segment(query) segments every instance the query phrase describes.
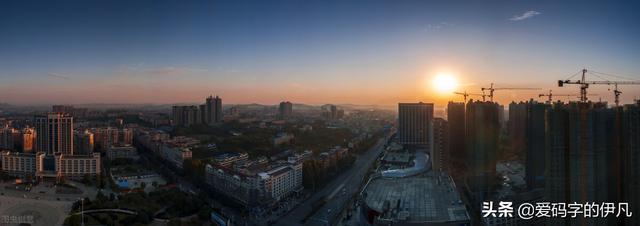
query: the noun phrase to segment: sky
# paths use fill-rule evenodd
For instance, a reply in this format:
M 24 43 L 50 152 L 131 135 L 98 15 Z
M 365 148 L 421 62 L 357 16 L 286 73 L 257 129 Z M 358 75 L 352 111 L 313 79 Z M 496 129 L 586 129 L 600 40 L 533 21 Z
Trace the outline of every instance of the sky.
M 287 100 L 298 103 L 318 104 L 335 103 L 394 105 L 399 102 L 434 102 L 439 106 L 450 100 L 462 101 L 460 96 L 435 91 L 431 82 L 435 76 L 445 73 L 453 75 L 460 84 L 455 90 L 479 93 L 482 86 L 540 88 L 540 90 L 496 91 L 496 100 L 502 103 L 538 98 L 538 94 L 552 89 L 555 94 L 577 94 L 578 86 L 556 87 L 557 79 L 564 79 L 584 68 L 640 80 L 640 13 L 640 4 L 632 1 L 427 1 L 167 1 L 26 1 L 0 1 L 0 102 L 20 105 L 114 103 L 200 103 L 210 94 L 222 96 L 224 103 L 257 103 L 272 104 Z M 592 87 L 593 99 L 612 100 L 613 95 L 608 86 Z M 640 95 L 640 86 L 623 86 L 622 102 L 629 102 Z

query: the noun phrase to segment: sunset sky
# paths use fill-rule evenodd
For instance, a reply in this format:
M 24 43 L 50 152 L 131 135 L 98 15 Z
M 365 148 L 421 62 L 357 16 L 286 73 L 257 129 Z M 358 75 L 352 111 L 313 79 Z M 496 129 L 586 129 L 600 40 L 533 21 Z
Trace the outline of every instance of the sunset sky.
M 439 74 L 450 74 L 458 80 L 458 90 L 479 93 L 479 87 L 487 85 L 543 88 L 538 91 L 496 91 L 497 100 L 503 103 L 513 100 L 538 99 L 537 94 L 553 89 L 556 94 L 578 93 L 577 86 L 555 88 L 557 79 L 565 79 L 583 67 L 640 80 L 640 4 L 632 2 L 530 1 L 245 1 L 151 1 L 144 1 L 4 1 L 0 2 L 0 101 L 13 104 L 152 103 L 200 102 L 210 94 L 220 95 L 226 103 L 260 103 L 271 104 L 286 100 L 311 104 L 342 103 L 392 105 L 398 102 L 420 101 L 442 103 L 463 98 L 435 91 L 431 81 Z M 640 86 L 622 86 L 622 102 L 628 102 L 640 95 Z M 612 93 L 605 86 L 591 89 L 605 100 L 612 100 Z

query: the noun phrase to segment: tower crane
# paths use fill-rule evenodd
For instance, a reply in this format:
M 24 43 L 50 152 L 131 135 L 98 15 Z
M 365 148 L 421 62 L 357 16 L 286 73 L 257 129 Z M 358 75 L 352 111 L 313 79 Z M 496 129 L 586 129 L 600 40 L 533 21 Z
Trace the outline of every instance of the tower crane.
M 586 74 L 589 72 L 593 75 L 602 79 L 598 74 L 621 78 L 620 76 L 591 71 L 586 70 L 588 69 L 581 69 L 582 74 L 580 80 L 570 80 L 571 78 L 564 80 L 558 80 L 558 86 L 562 88 L 564 84 L 573 84 L 580 85 L 580 102 L 588 102 L 587 94 L 587 90 L 589 87 L 589 85 L 613 85 L 614 87 L 613 94 L 614 92 L 614 101 L 616 106 L 620 105 L 619 104 L 619 97 L 622 92 L 618 89 L 618 85 L 640 85 L 640 81 L 611 81 L 604 79 L 601 81 L 586 81 Z
M 481 89 L 483 93 L 483 95 L 486 90 L 490 91 L 488 95 L 490 99 L 490 101 L 493 101 L 494 93 L 494 91 L 499 90 L 539 90 L 539 88 L 520 88 L 506 87 L 502 87 L 496 88 L 492 86 L 495 84 L 491 83 L 490 87 L 482 87 Z
M 573 96 L 575 95 L 567 94 L 554 94 L 553 95 L 552 90 L 548 90 L 550 91 L 547 93 L 539 94 L 539 97 L 546 97 L 544 96 L 548 97 L 548 98 L 547 102 L 550 103 L 554 102 L 553 101 L 553 96 Z
M 553 96 L 577 96 L 575 97 L 579 96 L 575 94 L 553 94 L 551 89 L 548 93 L 539 94 L 539 97 L 544 97 L 544 96 L 548 97 L 547 103 L 551 103 L 553 102 Z M 591 94 L 588 96 L 597 96 L 595 95 L 591 95 Z
M 482 96 L 484 102 L 487 95 L 485 94 L 479 94 L 471 93 L 467 93 L 467 91 L 463 91 L 465 92 L 454 92 L 454 94 L 461 95 L 464 97 L 464 101 L 466 104 L 467 100 L 467 97 L 470 96 Z

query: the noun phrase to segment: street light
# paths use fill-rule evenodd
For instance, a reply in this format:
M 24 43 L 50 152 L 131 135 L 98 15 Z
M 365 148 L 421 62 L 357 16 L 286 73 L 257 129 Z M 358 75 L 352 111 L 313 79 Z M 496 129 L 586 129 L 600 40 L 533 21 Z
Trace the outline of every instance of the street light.
M 82 226 L 86 225 L 84 224 L 84 220 L 83 213 L 84 215 L 83 204 L 84 198 L 79 199 L 81 200 L 81 226 Z

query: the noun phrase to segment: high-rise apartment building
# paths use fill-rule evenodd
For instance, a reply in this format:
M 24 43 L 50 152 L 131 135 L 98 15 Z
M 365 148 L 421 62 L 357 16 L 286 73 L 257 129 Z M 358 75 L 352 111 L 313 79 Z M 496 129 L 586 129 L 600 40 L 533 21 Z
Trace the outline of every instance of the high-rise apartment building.
M 120 144 L 127 145 L 131 145 L 133 142 L 133 129 L 129 128 L 124 128 L 119 130 L 119 140 Z
M 11 150 L 15 150 L 17 145 L 15 144 L 18 144 L 20 140 L 20 131 L 16 129 L 9 127 L 3 127 L 5 128 L 0 128 L 0 149 Z
M 209 96 L 206 100 L 205 104 L 206 106 L 206 116 L 205 123 L 209 125 L 214 125 L 214 124 L 222 122 L 223 117 L 222 106 L 222 102 L 221 98 L 217 96 L 213 97 L 214 96 Z
M 285 119 L 290 117 L 292 115 L 293 111 L 293 105 L 291 102 L 287 101 L 285 102 L 281 102 L 279 105 L 278 117 L 281 119 Z
M 173 119 L 174 125 L 181 126 L 190 126 L 203 123 L 202 119 L 202 115 L 198 106 L 192 105 L 194 106 L 173 106 L 172 110 L 173 114 Z
M 545 158 L 546 160 L 545 153 L 548 143 L 548 137 L 546 133 L 546 118 L 547 112 L 550 107 L 550 104 L 540 103 L 535 101 L 531 101 L 526 104 L 526 113 L 525 128 L 523 128 L 525 135 L 524 153 L 525 157 L 525 179 L 528 189 L 544 188 L 545 179 L 544 175 L 546 167 Z
M 206 98 L 205 105 L 205 113 L 204 111 L 205 118 L 203 118 L 203 123 L 208 124 L 206 125 L 211 125 L 215 122 L 215 118 L 216 106 L 215 100 L 212 96 L 208 96 L 210 97 Z
M 433 119 L 434 105 L 431 103 L 399 103 L 398 107 L 399 117 L 398 135 L 401 143 L 407 145 L 417 145 L 427 147 L 430 153 L 432 151 L 433 143 Z
M 344 109 L 342 109 L 338 108 L 338 106 L 331 104 L 330 105 L 326 105 L 322 107 L 322 116 L 327 119 L 333 120 L 338 119 L 340 119 L 344 117 Z
M 222 122 L 223 118 L 222 105 L 222 101 L 219 97 L 208 96 L 210 97 L 206 98 L 205 104 L 198 105 L 184 106 L 172 106 L 172 117 L 173 121 L 172 124 L 176 126 L 190 126 L 198 124 L 213 125 Z
M 465 103 L 449 102 L 447 106 L 447 118 L 449 129 L 449 150 L 451 159 L 451 163 L 457 165 L 462 165 L 466 161 L 465 146 L 465 129 L 466 125 L 465 120 Z
M 434 118 L 433 125 L 433 135 L 434 141 L 433 150 L 431 154 L 432 165 L 432 169 L 442 171 L 447 171 L 450 166 L 449 129 L 448 122 L 442 118 Z
M 28 127 L 21 130 L 9 127 L 0 128 L 0 149 L 16 151 L 21 151 L 27 153 L 33 152 L 34 146 L 35 132 L 33 128 Z
M 202 105 L 198 105 L 198 109 L 199 115 L 200 120 L 199 123 L 206 124 L 207 124 L 207 105 L 205 104 L 200 104 Z
M 25 128 L 22 130 L 20 146 L 23 153 L 30 153 L 34 152 L 35 132 L 36 131 L 32 128 Z
M 73 117 L 65 113 L 48 113 L 48 114 L 35 117 L 36 142 L 35 141 L 36 152 L 43 152 L 49 154 L 60 153 L 68 155 L 73 155 L 74 147 L 73 140 Z
M 83 131 L 83 132 L 76 134 L 77 139 L 75 143 L 77 144 L 76 151 L 77 154 L 81 154 L 86 155 L 90 154 L 94 151 L 95 147 L 94 135 L 91 131 L 87 130 Z
M 500 129 L 500 115 L 498 105 L 493 102 L 469 101 L 466 107 L 466 129 L 465 138 L 467 162 L 467 171 L 466 173 L 467 183 L 472 194 L 472 198 L 475 203 L 479 203 L 485 200 L 490 191 L 496 171 L 497 153 Z
M 637 210 L 638 172 L 638 119 L 638 105 L 630 105 L 623 107 L 607 108 L 606 103 L 586 103 L 572 102 L 567 104 L 556 103 L 548 111 L 547 117 L 549 145 L 546 151 L 547 168 L 545 188 L 545 199 L 553 202 L 578 203 L 593 202 L 597 203 L 606 202 L 628 202 L 630 207 Z M 578 225 L 618 225 L 626 221 L 634 221 L 630 219 L 610 217 L 612 218 L 593 218 L 549 219 L 549 224 Z
M 621 132 L 621 153 L 620 157 L 622 161 L 620 165 L 622 171 L 621 175 L 622 179 L 621 194 L 623 202 L 630 202 L 630 211 L 636 214 L 640 214 L 640 195 L 638 191 L 640 191 L 640 100 L 635 104 L 630 104 L 623 107 L 623 113 L 620 124 L 622 129 Z M 625 225 L 640 225 L 640 218 L 636 217 L 632 217 L 630 218 L 625 218 Z
M 507 128 L 511 145 L 511 150 L 515 153 L 520 154 L 524 154 L 526 138 L 525 136 L 526 132 L 527 118 L 527 112 L 528 104 L 525 102 L 521 102 L 517 103 L 513 102 L 509 104 L 509 110 L 508 112 L 509 116 L 507 126 Z

